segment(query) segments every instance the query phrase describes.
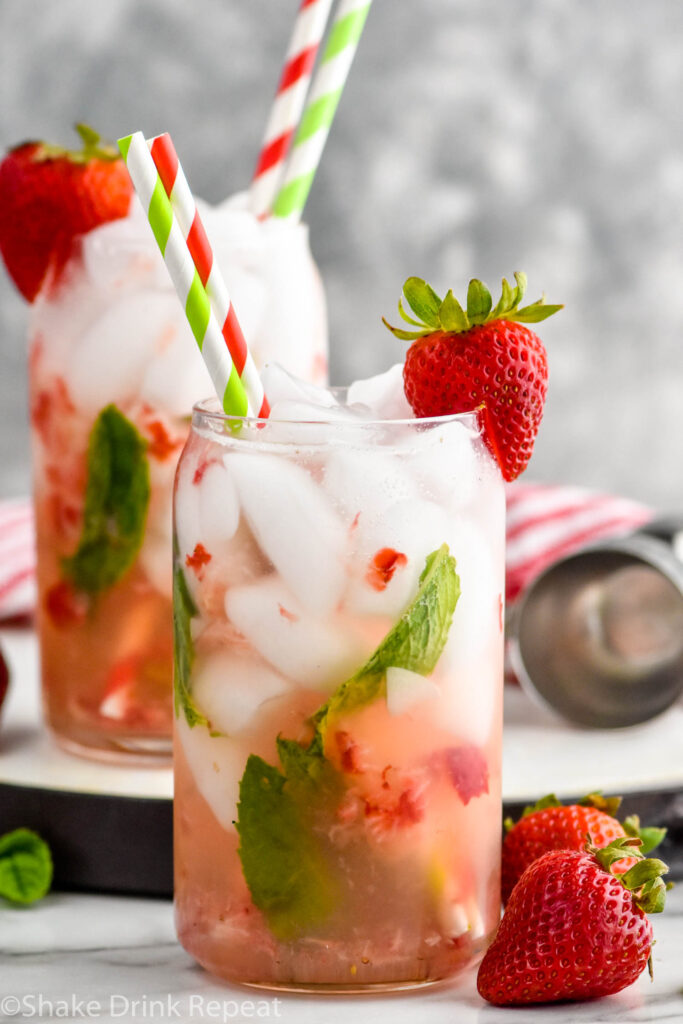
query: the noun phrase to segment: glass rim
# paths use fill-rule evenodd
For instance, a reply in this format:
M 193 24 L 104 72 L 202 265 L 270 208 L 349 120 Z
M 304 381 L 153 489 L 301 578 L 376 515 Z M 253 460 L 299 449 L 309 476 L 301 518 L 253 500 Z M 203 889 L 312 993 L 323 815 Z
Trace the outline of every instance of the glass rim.
M 479 414 L 483 406 L 464 412 L 431 417 L 391 418 L 354 418 L 347 421 L 323 417 L 313 420 L 279 419 L 251 416 L 230 415 L 223 411 L 216 396 L 211 396 L 194 403 L 192 407 L 192 425 L 225 423 L 262 429 L 269 424 L 279 424 L 305 428 L 310 427 L 330 426 L 341 431 L 377 428 L 398 428 L 431 426 L 435 427 L 457 422 L 474 429 L 477 435 L 482 434 L 482 426 Z M 332 394 L 347 391 L 343 387 L 328 388 Z

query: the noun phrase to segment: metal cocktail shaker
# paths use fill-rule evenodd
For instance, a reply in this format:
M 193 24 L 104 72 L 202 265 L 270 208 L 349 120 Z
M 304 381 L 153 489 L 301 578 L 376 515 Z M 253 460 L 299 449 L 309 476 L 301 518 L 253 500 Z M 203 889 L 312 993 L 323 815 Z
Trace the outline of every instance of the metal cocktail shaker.
M 628 537 L 589 546 L 553 564 L 531 583 L 513 611 L 510 623 L 510 662 L 524 689 L 534 698 L 577 725 L 603 728 L 622 727 L 649 720 L 674 703 L 683 691 L 683 518 L 656 521 Z

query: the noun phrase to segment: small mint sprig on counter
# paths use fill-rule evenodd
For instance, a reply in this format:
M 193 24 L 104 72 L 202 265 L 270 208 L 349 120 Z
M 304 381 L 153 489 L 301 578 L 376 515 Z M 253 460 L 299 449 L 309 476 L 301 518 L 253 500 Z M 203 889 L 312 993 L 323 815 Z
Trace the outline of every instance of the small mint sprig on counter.
M 281 771 L 256 755 L 250 754 L 241 780 L 236 827 L 240 840 L 238 852 L 253 903 L 263 912 L 275 937 L 286 942 L 320 925 L 332 915 L 343 897 L 327 858 L 322 830 L 314 826 L 330 806 L 336 806 L 344 785 L 340 776 L 324 755 L 325 734 L 332 717 L 360 709 L 386 693 L 386 672 L 389 667 L 404 668 L 426 676 L 433 671 L 444 649 L 461 589 L 454 559 L 445 545 L 428 556 L 415 598 L 363 667 L 338 687 L 311 719 L 315 732 L 308 746 L 280 736 L 276 739 Z
M 146 456 L 147 443 L 130 421 L 112 404 L 103 409 L 97 418 L 90 434 L 87 459 L 87 472 L 82 531 L 76 553 L 62 561 L 64 575 L 78 591 L 93 596 L 117 583 L 133 565 L 143 539 L 150 494 L 149 468 Z
M 0 896 L 13 903 L 27 905 L 43 898 L 49 890 L 53 875 L 52 859 L 48 845 L 38 834 L 27 828 L 20 828 L 0 836 Z

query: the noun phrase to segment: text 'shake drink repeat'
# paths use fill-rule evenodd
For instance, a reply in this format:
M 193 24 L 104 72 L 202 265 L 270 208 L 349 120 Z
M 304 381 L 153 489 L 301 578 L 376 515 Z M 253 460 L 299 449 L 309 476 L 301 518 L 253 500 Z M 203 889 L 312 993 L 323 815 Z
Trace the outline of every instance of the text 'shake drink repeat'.
M 14 240 L 3 233 L 3 255 L 16 284 L 30 302 L 30 387 L 39 591 L 38 615 L 46 717 L 53 732 L 68 748 L 111 757 L 169 757 L 171 736 L 172 622 L 171 536 L 173 475 L 187 434 L 192 404 L 212 391 L 212 385 L 144 216 L 119 155 L 83 127 L 84 148 L 72 154 L 52 146 L 32 143 L 11 152 L 0 167 L 2 193 L 23 233 Z M 212 209 L 200 204 L 221 265 L 235 295 L 243 329 L 259 366 L 275 355 L 299 376 L 323 383 L 326 378 L 327 335 L 324 296 L 304 225 L 273 219 L 258 221 L 239 197 Z
M 269 420 L 230 419 L 216 402 L 198 404 L 176 478 L 174 552 L 175 672 L 175 852 L 177 928 L 183 945 L 207 968 L 230 980 L 273 986 L 346 990 L 419 984 L 447 977 L 472 962 L 491 939 L 499 918 L 504 557 L 504 479 L 516 476 L 528 462 L 545 398 L 546 364 L 542 344 L 521 322 L 541 318 L 557 307 L 521 305 L 525 280 L 521 275 L 495 308 L 483 284 L 472 282 L 466 311 L 450 293 L 443 301 L 420 279 L 407 281 L 403 292 L 417 319 L 405 366 L 352 386 L 346 394 L 307 387 L 273 367 L 263 377 L 272 408 Z

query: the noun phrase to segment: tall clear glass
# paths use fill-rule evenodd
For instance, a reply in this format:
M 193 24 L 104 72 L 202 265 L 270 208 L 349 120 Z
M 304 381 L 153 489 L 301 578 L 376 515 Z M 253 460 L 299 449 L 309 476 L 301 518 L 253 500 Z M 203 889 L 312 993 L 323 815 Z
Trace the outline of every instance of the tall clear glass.
M 336 409 L 327 423 L 232 421 L 209 402 L 195 406 L 192 428 L 178 468 L 175 492 L 175 839 L 176 917 L 180 942 L 204 967 L 229 980 L 270 987 L 348 991 L 420 985 L 449 977 L 478 958 L 498 924 L 500 896 L 501 750 L 504 568 L 504 499 L 501 473 L 484 446 L 474 414 L 419 421 L 366 422 Z
M 81 238 L 59 280 L 50 282 L 33 306 L 30 333 L 30 387 L 39 591 L 38 616 L 46 721 L 58 740 L 71 751 L 114 760 L 170 759 L 172 726 L 172 487 L 178 457 L 187 436 L 193 403 L 211 390 L 210 381 L 140 207 L 135 202 L 128 217 L 102 227 Z M 307 380 L 325 382 L 327 336 L 324 294 L 310 252 L 306 227 L 260 223 L 236 202 L 218 209 L 201 209 L 217 256 L 231 287 L 245 333 L 259 365 L 274 357 Z

